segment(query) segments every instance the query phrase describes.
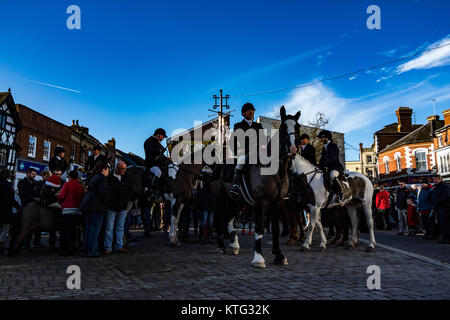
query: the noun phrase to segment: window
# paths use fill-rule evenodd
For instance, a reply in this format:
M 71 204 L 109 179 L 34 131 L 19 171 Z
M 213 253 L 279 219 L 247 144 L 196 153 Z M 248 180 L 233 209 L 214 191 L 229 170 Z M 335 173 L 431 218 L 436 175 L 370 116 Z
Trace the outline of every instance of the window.
M 50 155 L 51 146 L 51 142 L 45 140 L 44 143 L 43 160 L 48 161 L 49 161 Z
M 28 156 L 28 157 L 35 158 L 36 154 L 36 146 L 37 138 L 32 136 L 29 136 Z
M 423 171 L 427 170 L 427 161 L 426 152 L 424 151 L 417 151 L 415 152 L 416 170 L 419 171 Z
M 367 163 L 372 163 L 372 156 L 371 155 L 367 155 Z
M 401 171 L 402 170 L 401 167 L 401 155 L 400 153 L 396 153 L 394 156 L 394 157 L 396 161 L 396 163 L 397 171 Z
M 8 152 L 7 150 L 2 148 L 1 150 L 0 148 L 0 166 L 4 166 L 3 167 L 7 165 L 8 156 Z
M 74 144 L 72 149 L 72 153 L 70 158 L 72 159 L 70 160 L 75 160 L 76 154 L 76 145 Z
M 440 136 L 438 140 L 439 146 L 440 147 L 444 146 L 443 145 L 443 140 L 442 135 L 441 138 Z
M 388 158 L 387 156 L 383 158 L 383 162 L 385 166 L 385 174 L 389 174 L 389 156 Z

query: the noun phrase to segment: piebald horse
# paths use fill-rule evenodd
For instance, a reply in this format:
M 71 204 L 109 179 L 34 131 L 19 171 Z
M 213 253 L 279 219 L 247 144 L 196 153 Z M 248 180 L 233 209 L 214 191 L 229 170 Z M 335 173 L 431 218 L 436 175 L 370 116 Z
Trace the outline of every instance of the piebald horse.
M 346 207 L 352 226 L 352 234 L 346 244 L 346 248 L 353 249 L 357 244 L 358 221 L 357 208 L 359 204 L 361 204 L 365 215 L 369 232 L 370 242 L 365 251 L 371 252 L 375 250 L 375 241 L 372 214 L 372 202 L 373 188 L 372 184 L 368 178 L 362 174 L 357 172 L 351 172 L 346 174 L 351 192 L 351 197 L 340 202 L 336 194 L 333 195 L 328 208 L 339 206 Z M 302 248 L 302 251 L 309 251 L 312 240 L 312 235 L 316 225 L 319 229 L 321 240 L 320 246 L 323 252 L 326 250 L 327 240 L 322 227 L 320 211 L 326 206 L 329 194 L 324 185 L 324 173 L 317 167 L 313 165 L 300 155 L 296 154 L 292 166 L 293 172 L 298 175 L 305 174 L 308 182 L 314 192 L 315 204 L 308 203 L 307 205 L 310 211 L 310 222 Z

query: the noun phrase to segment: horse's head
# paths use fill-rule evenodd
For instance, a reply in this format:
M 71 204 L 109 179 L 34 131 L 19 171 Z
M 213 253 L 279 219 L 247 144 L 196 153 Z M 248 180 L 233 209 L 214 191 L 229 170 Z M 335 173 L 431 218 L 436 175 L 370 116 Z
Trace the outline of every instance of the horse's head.
M 294 116 L 286 114 L 285 106 L 282 106 L 280 110 L 281 121 L 280 130 L 280 148 L 283 148 L 288 154 L 295 155 L 297 151 L 296 141 L 296 137 L 300 134 L 300 126 L 298 122 L 301 114 L 299 110 Z

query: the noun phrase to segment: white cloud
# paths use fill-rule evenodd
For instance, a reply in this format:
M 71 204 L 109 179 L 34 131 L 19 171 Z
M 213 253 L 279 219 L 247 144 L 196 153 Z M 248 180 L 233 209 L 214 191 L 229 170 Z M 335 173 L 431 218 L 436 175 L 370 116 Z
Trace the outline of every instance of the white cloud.
M 432 76 L 417 84 L 404 86 L 395 90 L 389 90 L 370 94 L 366 96 L 355 98 L 347 98 L 339 96 L 333 89 L 320 83 L 314 86 L 300 88 L 292 92 L 288 99 L 276 105 L 284 105 L 288 113 L 295 114 L 299 109 L 302 112 L 300 120 L 303 124 L 313 121 L 317 112 L 323 112 L 329 119 L 328 129 L 334 130 L 339 132 L 348 133 L 366 127 L 387 115 L 391 115 L 398 106 L 411 106 L 414 110 L 428 105 L 426 99 L 431 96 L 438 97 L 441 103 L 450 102 L 450 84 L 439 88 L 432 87 L 427 81 L 434 77 Z M 271 112 L 268 116 L 274 116 Z
M 428 46 L 427 49 L 431 49 L 438 48 L 431 51 L 425 51 L 419 56 L 405 63 L 398 66 L 396 71 L 398 75 L 399 74 L 415 69 L 428 69 L 441 66 L 450 65 L 450 35 L 447 35 L 446 37 Z
M 349 80 L 353 80 L 356 79 L 356 76 L 353 76 L 349 78 Z

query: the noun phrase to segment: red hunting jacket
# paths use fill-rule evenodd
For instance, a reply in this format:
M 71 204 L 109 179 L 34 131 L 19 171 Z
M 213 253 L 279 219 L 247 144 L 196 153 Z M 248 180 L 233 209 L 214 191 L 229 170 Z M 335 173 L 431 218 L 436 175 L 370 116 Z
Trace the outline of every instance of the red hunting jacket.
M 376 205 L 377 209 L 385 210 L 390 208 L 389 199 L 389 192 L 385 190 L 383 192 L 379 192 L 376 196 Z
M 58 200 L 61 204 L 61 209 L 70 208 L 79 208 L 81 202 L 84 195 L 84 189 L 80 183 L 76 180 L 71 180 L 64 184 L 60 193 L 58 196 Z

